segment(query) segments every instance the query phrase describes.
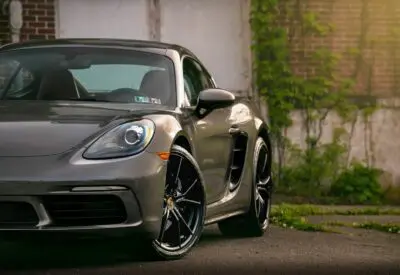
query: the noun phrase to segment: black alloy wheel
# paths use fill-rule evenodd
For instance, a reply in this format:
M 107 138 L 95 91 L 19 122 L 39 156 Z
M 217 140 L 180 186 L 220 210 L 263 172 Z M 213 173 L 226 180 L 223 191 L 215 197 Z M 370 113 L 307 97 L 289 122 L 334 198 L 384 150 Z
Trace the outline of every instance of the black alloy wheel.
M 205 195 L 200 170 L 195 160 L 188 151 L 181 147 L 174 145 L 171 151 L 168 163 L 165 190 L 163 210 L 163 215 L 160 232 L 158 238 L 153 241 L 153 247 L 158 256 L 166 260 L 172 260 L 181 258 L 188 253 L 191 249 L 198 241 L 203 231 L 205 214 Z
M 271 206 L 271 187 L 270 183 L 271 179 L 270 171 L 268 162 L 269 160 L 269 154 L 268 147 L 262 139 L 258 139 L 256 145 L 256 151 L 258 154 L 256 163 L 255 180 L 255 208 L 256 206 L 255 215 L 257 216 L 259 225 L 261 230 L 264 231 L 269 225 Z
M 256 142 L 254 149 L 253 168 L 253 179 L 252 194 L 249 211 L 244 215 L 238 216 L 219 222 L 219 228 L 222 233 L 227 236 L 238 237 L 259 237 L 264 235 L 264 233 L 269 226 L 271 207 L 272 183 L 270 164 L 270 154 L 267 146 L 264 140 L 260 136 Z

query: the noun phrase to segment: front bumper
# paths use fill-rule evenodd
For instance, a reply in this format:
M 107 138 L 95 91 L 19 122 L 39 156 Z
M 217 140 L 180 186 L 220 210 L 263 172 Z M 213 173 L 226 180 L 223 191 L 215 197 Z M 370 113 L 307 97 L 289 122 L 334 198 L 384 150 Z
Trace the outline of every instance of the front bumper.
M 134 233 L 143 233 L 153 238 L 158 235 L 161 223 L 163 198 L 166 170 L 166 162 L 161 160 L 156 154 L 144 152 L 137 156 L 118 160 L 90 161 L 79 158 L 61 158 L 56 156 L 35 158 L 0 158 L 0 235 L 8 232 L 27 233 L 31 232 L 50 233 L 62 232 L 116 235 Z

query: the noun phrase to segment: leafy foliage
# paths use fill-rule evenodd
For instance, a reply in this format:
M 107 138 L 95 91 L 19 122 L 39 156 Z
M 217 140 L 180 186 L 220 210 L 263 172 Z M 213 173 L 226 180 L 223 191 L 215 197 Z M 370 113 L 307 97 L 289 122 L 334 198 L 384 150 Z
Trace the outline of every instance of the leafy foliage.
M 329 185 L 335 182 L 335 188 L 342 188 L 339 183 L 361 171 L 359 167 L 355 170 L 347 171 L 350 161 L 348 153 L 350 149 L 349 142 L 344 142 L 344 137 L 352 135 L 342 128 L 335 129 L 331 143 L 322 143 L 323 126 L 330 113 L 338 114 L 344 124 L 350 123 L 354 126 L 354 122 L 360 110 L 347 98 L 352 94 L 356 76 L 352 78 L 345 78 L 338 75 L 337 70 L 338 63 L 342 57 L 328 48 L 324 47 L 316 48 L 310 57 L 309 45 L 308 41 L 317 37 L 324 37 L 332 33 L 336 29 L 333 25 L 320 19 L 318 14 L 305 9 L 302 0 L 283 1 L 273 0 L 252 0 L 251 23 L 253 34 L 254 74 L 258 91 L 267 104 L 272 143 L 277 152 L 277 161 L 274 176 L 278 189 L 290 194 L 305 194 L 317 196 L 329 194 Z M 347 196 L 355 201 L 374 201 L 378 198 L 376 186 L 378 176 L 374 169 L 365 168 L 364 172 L 371 171 L 367 180 L 364 173 L 360 179 L 356 176 L 352 177 L 354 187 L 358 191 L 362 188 L 367 188 L 364 193 L 356 197 L 334 189 L 331 194 Z M 292 125 L 291 115 L 295 110 L 302 115 L 305 137 L 302 142 L 303 148 L 293 145 L 284 134 L 285 130 Z M 297 40 L 296 50 L 303 59 L 304 71 L 302 76 L 292 71 L 291 60 L 293 56 L 292 43 L 295 36 Z M 365 119 L 375 111 L 375 106 L 368 106 L 362 111 Z M 368 179 L 371 184 L 365 184 Z
M 367 203 L 379 203 L 382 199 L 383 191 L 380 184 L 377 180 L 381 173 L 381 171 L 377 169 L 367 167 L 361 164 L 355 163 L 350 169 L 343 172 L 332 185 L 330 190 L 330 194 L 335 196 L 344 198 L 353 203 L 358 203 L 362 204 Z

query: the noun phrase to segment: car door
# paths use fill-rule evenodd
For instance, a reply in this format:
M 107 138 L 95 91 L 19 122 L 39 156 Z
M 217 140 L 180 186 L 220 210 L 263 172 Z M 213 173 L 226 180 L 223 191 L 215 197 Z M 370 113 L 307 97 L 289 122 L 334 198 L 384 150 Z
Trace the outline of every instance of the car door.
M 216 109 L 203 118 L 192 117 L 192 124 L 194 133 L 193 138 L 193 142 L 197 160 L 204 177 L 208 203 L 213 203 L 224 197 L 227 187 L 227 170 L 230 165 L 230 154 L 232 146 L 232 136 L 229 132 L 231 127 L 231 107 L 220 109 Z M 211 77 L 204 67 L 197 61 L 189 57 L 183 57 L 183 70 L 185 97 L 186 104 L 190 106 L 196 106 L 199 93 L 208 88 L 214 88 L 214 83 Z

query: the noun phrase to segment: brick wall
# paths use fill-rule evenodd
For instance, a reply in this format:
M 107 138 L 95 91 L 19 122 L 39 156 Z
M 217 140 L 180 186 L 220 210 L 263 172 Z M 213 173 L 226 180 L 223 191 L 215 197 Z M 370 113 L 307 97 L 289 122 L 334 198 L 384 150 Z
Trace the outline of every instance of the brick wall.
M 330 22 L 334 27 L 334 32 L 325 38 L 317 37 L 309 37 L 306 42 L 304 52 L 297 35 L 293 38 L 292 47 L 293 52 L 292 59 L 294 69 L 299 74 L 304 75 L 306 71 L 313 73 L 308 57 L 320 47 L 328 47 L 342 56 L 339 66 L 339 73 L 343 76 L 357 76 L 357 87 L 354 93 L 361 94 L 369 94 L 382 97 L 400 96 L 400 0 L 300 0 L 303 10 L 315 12 L 323 22 Z M 357 56 L 357 51 L 362 55 L 361 60 Z M 296 0 L 294 0 L 292 7 L 295 7 Z
M 55 39 L 55 15 L 54 0 L 24 0 L 23 4 L 24 8 L 24 11 L 23 15 L 24 19 L 24 24 L 21 33 L 21 40 L 42 39 Z
M 55 13 L 54 0 L 20 0 L 23 4 L 23 18 L 24 22 L 21 31 L 21 41 L 36 39 L 51 39 L 55 38 Z M 0 15 L 0 37 L 1 43 L 7 43 L 10 41 L 10 37 L 8 25 L 8 16 Z

